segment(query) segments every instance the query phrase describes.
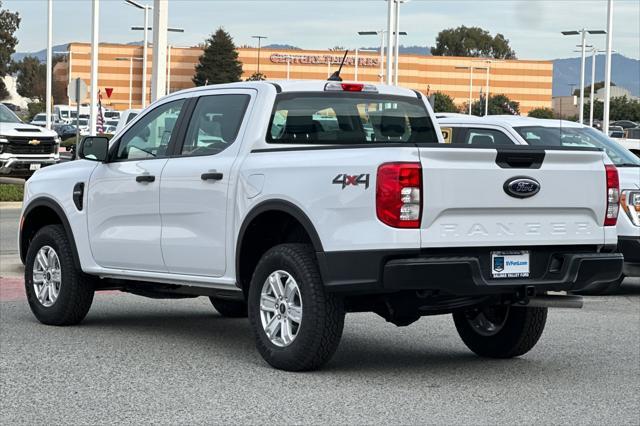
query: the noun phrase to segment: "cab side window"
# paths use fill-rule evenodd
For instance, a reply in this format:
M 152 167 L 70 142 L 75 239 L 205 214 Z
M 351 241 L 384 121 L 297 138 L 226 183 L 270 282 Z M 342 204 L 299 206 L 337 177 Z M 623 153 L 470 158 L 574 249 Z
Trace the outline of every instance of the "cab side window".
M 199 98 L 190 120 L 189 126 L 181 152 L 181 156 L 193 156 L 214 155 L 224 150 L 236 140 L 250 99 L 250 95 L 240 94 L 223 94 L 219 95 L 204 96 Z
M 127 131 L 120 140 L 114 161 L 135 160 L 161 158 L 165 156 L 170 141 L 175 129 L 175 125 L 177 121 L 184 104 L 185 100 L 178 100 L 160 106 L 150 112 Z
M 457 144 L 478 145 L 515 145 L 514 141 L 508 136 L 500 130 L 481 128 L 469 128 L 455 127 L 453 130 L 452 142 Z

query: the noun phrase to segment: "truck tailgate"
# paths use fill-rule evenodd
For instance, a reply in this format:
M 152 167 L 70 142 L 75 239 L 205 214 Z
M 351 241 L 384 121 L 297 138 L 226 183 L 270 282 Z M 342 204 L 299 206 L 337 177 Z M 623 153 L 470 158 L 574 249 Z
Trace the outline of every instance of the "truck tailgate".
M 603 245 L 605 240 L 604 222 L 606 198 L 606 178 L 603 153 L 597 150 L 505 149 L 454 147 L 419 148 L 423 172 L 423 212 L 421 226 L 421 247 L 500 246 L 563 245 Z M 534 195 L 523 198 L 508 194 L 507 184 L 520 177 L 539 182 L 539 191 Z

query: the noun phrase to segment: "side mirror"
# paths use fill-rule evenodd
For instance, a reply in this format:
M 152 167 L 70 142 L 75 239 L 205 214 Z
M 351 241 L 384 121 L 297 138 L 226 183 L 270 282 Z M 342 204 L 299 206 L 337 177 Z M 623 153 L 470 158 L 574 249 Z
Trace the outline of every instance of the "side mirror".
M 80 144 L 78 156 L 79 158 L 93 161 L 106 162 L 108 157 L 109 140 L 105 137 L 95 136 L 84 137 Z

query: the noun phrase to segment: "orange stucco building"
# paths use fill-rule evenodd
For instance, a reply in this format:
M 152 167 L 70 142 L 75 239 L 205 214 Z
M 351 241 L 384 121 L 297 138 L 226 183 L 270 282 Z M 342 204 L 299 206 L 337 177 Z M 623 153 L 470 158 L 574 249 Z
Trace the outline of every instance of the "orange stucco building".
M 478 58 L 428 56 L 404 54 L 399 57 L 399 84 L 425 93 L 439 91 L 449 94 L 460 105 L 468 102 L 471 73 L 468 67 L 473 67 L 472 96 L 475 101 L 485 89 L 488 64 L 490 94 L 503 94 L 520 103 L 521 112 L 525 113 L 536 107 L 551 107 L 553 66 L 551 61 L 524 60 L 507 60 L 488 63 Z M 125 109 L 129 107 L 129 97 L 131 93 L 131 108 L 141 107 L 142 67 L 142 46 L 115 44 L 101 44 L 99 50 L 99 70 L 98 85 L 104 94 L 106 88 L 113 89 L 110 99 L 103 94 L 103 104 L 114 109 Z M 282 50 L 263 48 L 260 53 L 260 71 L 271 80 L 296 79 L 326 79 L 330 71 L 335 71 L 342 56 L 341 52 L 310 50 Z M 199 47 L 181 48 L 171 47 L 168 52 L 168 93 L 193 86 L 194 68 L 203 50 Z M 90 43 L 72 43 L 68 46 L 70 61 L 59 62 L 54 71 L 55 78 L 62 81 L 69 80 L 69 67 L 71 79 L 79 77 L 90 83 Z M 379 55 L 374 52 L 360 52 L 358 59 L 358 81 L 380 82 L 380 69 Z M 247 78 L 258 69 L 258 51 L 254 48 L 238 48 L 239 59 L 243 64 L 243 78 Z M 351 51 L 341 75 L 346 80 L 355 80 L 355 55 Z M 147 99 L 149 101 L 152 63 L 152 49 L 148 48 Z

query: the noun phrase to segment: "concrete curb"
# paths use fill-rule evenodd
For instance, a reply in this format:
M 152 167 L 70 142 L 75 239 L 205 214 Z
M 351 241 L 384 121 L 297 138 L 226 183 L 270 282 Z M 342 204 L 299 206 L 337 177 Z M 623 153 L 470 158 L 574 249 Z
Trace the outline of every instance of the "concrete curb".
M 22 207 L 22 202 L 0 202 L 0 209 L 21 209 Z

